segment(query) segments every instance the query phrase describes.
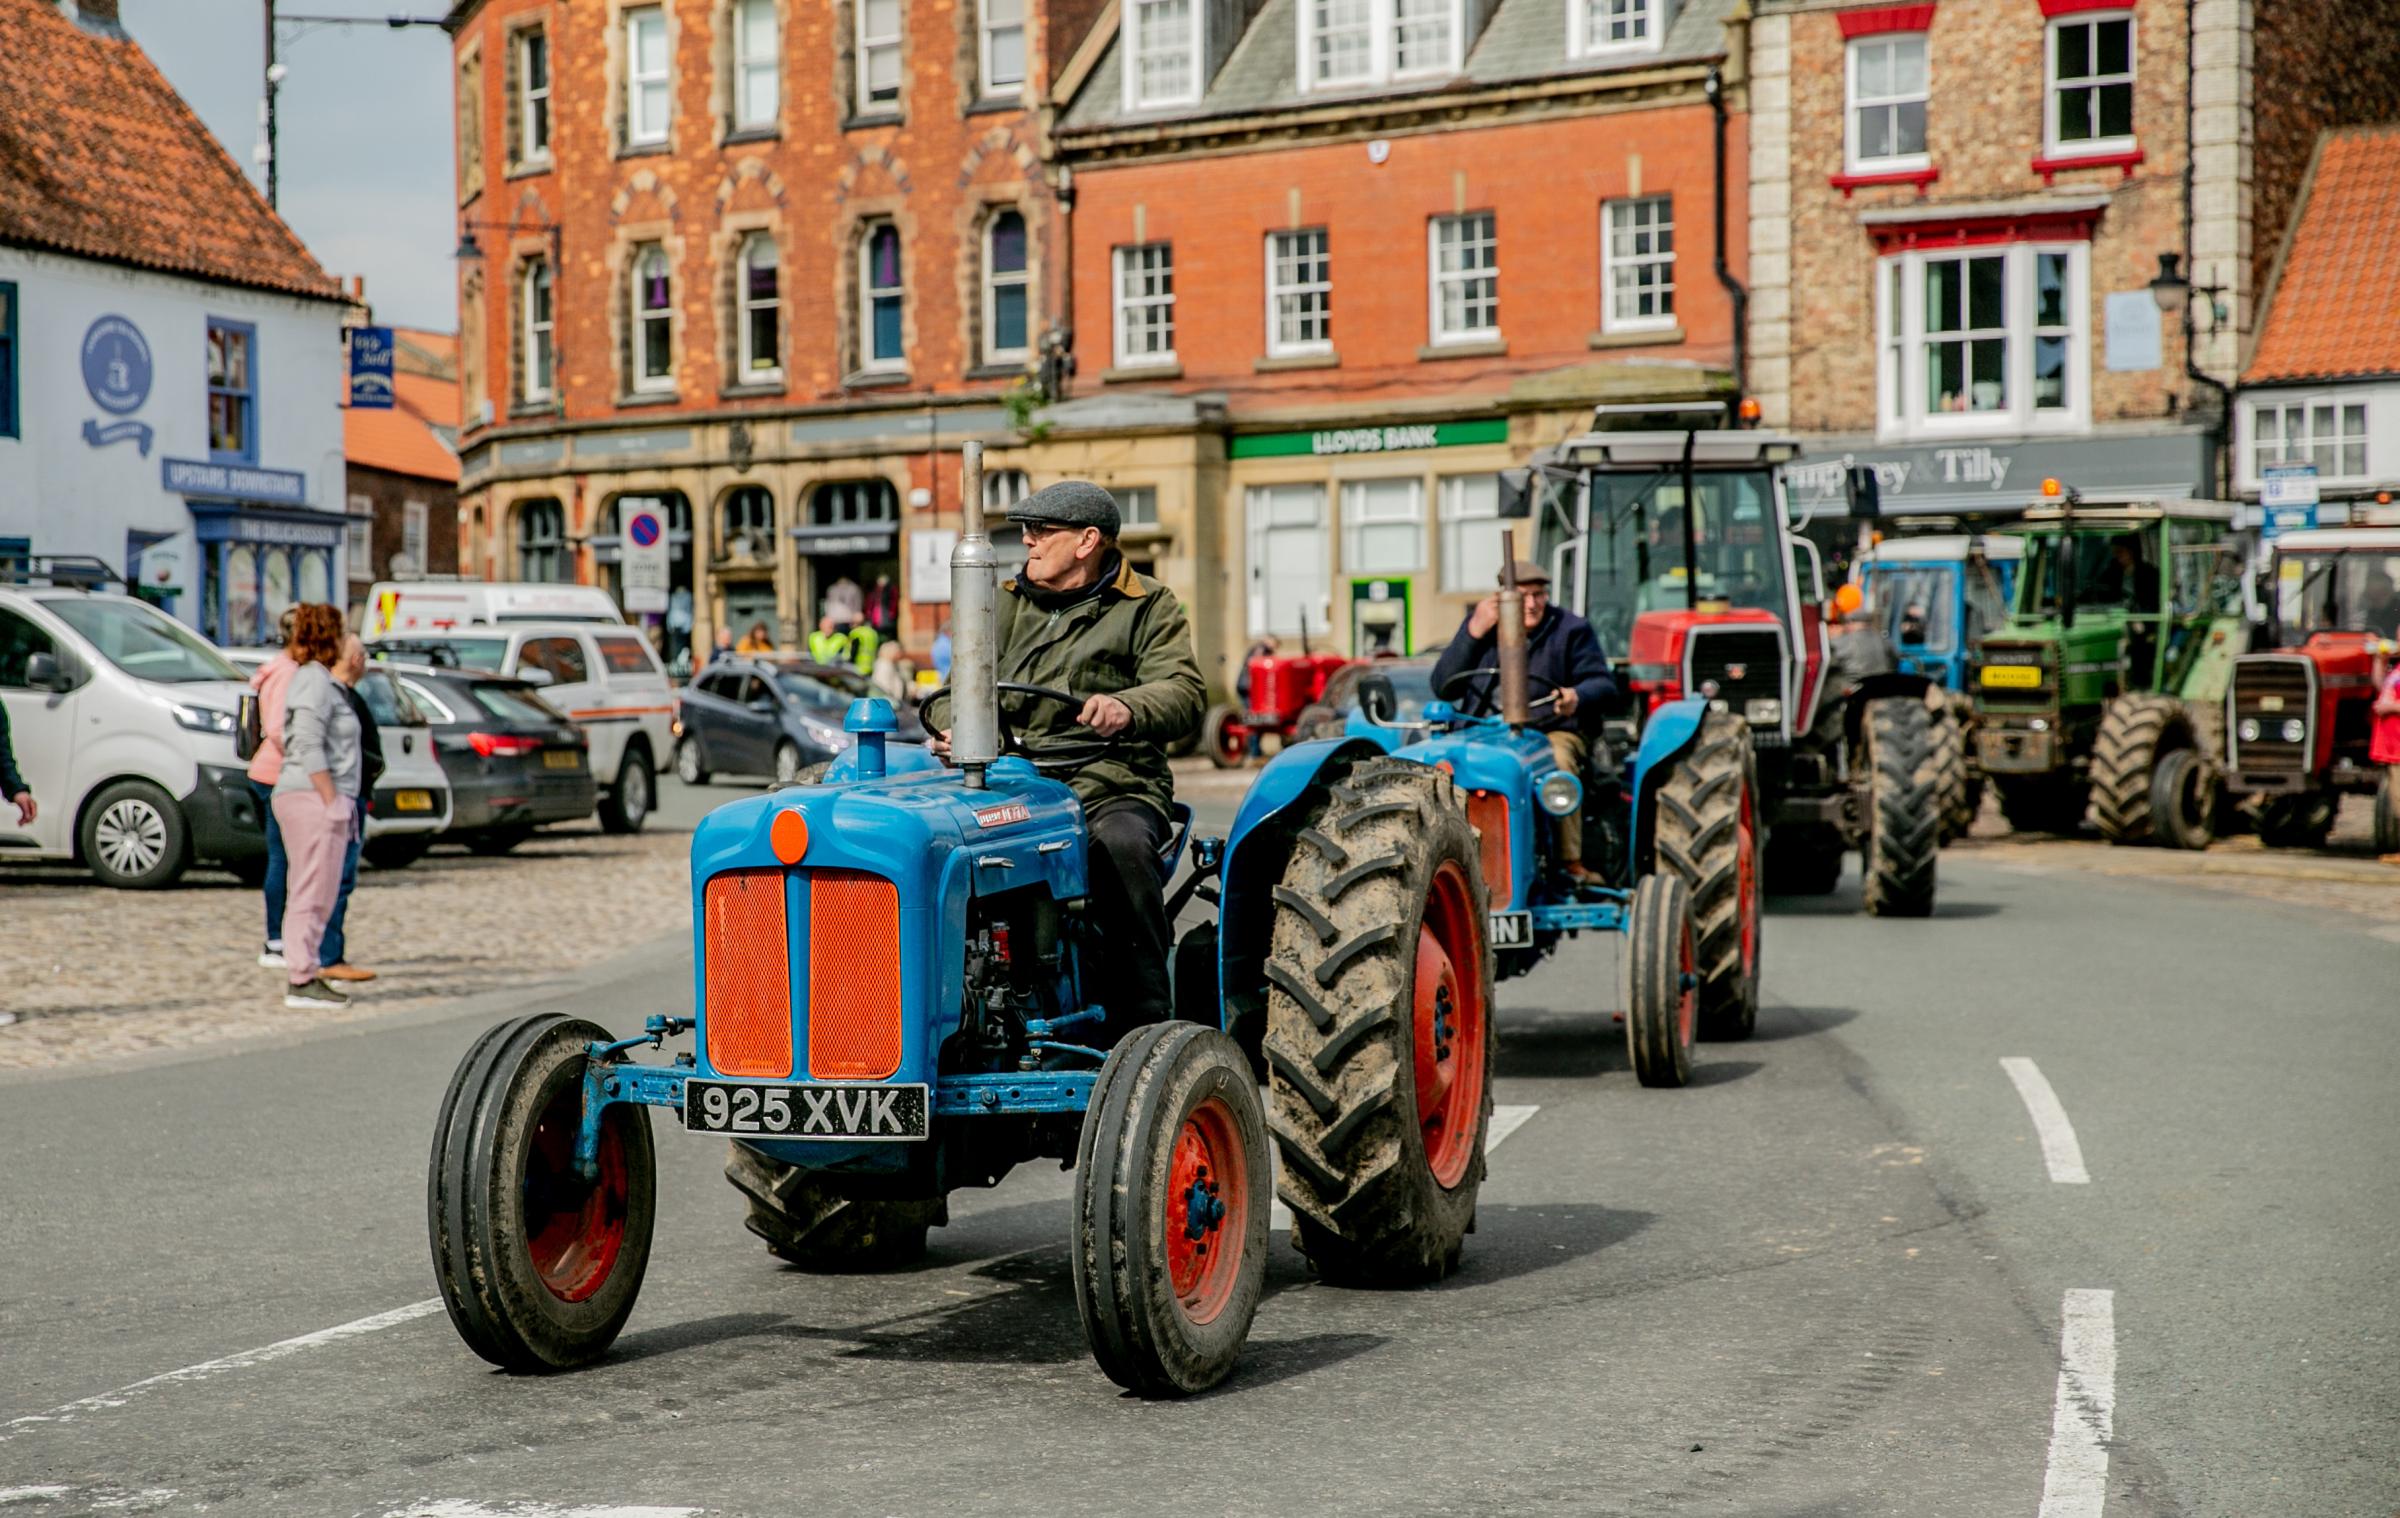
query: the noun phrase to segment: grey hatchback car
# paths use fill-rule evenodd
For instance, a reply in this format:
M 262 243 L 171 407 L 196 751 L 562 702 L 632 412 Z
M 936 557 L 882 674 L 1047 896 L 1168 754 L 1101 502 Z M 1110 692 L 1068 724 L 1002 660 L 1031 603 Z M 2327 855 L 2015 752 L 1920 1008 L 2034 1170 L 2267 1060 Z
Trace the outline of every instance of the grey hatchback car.
M 853 670 L 803 660 L 733 657 L 710 664 L 677 695 L 676 752 L 677 777 L 686 784 L 705 784 L 713 774 L 766 775 L 787 783 L 806 767 L 829 760 L 848 745 L 841 724 L 851 701 L 877 694 L 869 681 Z M 902 703 L 896 712 L 900 739 L 920 742 L 924 734 L 913 703 Z

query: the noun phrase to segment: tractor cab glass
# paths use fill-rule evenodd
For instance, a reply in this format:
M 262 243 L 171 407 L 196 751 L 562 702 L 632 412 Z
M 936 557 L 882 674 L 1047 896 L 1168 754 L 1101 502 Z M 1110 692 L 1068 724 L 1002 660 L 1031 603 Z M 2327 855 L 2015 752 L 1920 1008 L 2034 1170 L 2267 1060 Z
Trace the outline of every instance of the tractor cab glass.
M 2359 632 L 2400 639 L 2400 552 L 2354 549 L 2278 554 L 2275 563 L 2274 615 L 2280 641 L 2298 642 L 2317 632 Z
M 2043 535 L 2030 541 L 2019 590 L 2019 612 L 2036 620 L 2058 616 L 2061 611 L 2061 572 L 2067 566 L 2077 608 L 2157 611 L 2155 556 L 2150 542 L 2119 526 Z M 2121 563 L 2115 544 L 2131 535 L 2139 543 L 2138 558 L 2131 567 Z
M 1911 565 L 1876 571 L 1870 578 L 1868 592 L 1890 639 L 1901 652 L 1945 655 L 1957 648 L 1957 633 L 1952 614 L 1957 570 L 1947 565 Z
M 1681 471 L 1669 468 L 1653 472 L 1593 472 L 1588 478 L 1590 509 L 1586 566 L 1586 612 L 1605 649 L 1629 647 L 1635 617 L 1647 612 L 1684 610 L 1712 602 L 1784 614 L 1788 605 L 1786 557 L 1770 472 L 1763 470 L 1711 470 L 1694 472 L 1692 496 L 1687 500 Z

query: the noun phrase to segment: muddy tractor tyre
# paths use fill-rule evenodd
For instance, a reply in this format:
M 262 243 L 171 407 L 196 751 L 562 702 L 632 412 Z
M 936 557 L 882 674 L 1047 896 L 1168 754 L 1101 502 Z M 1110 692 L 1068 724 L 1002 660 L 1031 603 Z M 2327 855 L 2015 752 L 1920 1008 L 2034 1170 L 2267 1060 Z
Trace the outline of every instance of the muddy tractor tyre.
M 1929 759 L 1933 718 L 1920 699 L 1889 697 L 1869 702 L 1864 722 L 1868 776 L 1867 823 L 1861 846 L 1865 906 L 1870 914 L 1883 917 L 1925 917 L 1933 913 L 1942 806 Z
M 1991 782 L 1997 789 L 2002 815 L 2012 830 L 2021 833 L 2052 833 L 2071 837 L 2077 833 L 2089 802 L 2087 787 L 2068 776 L 2061 775 L 1995 776 Z
M 1105 1061 L 1083 1120 L 1078 1149 L 1071 1266 L 1079 1317 L 1092 1354 L 1110 1380 L 1144 1397 L 1174 1397 L 1202 1391 L 1224 1380 L 1236 1363 L 1263 1292 L 1271 1194 L 1265 1118 L 1247 1058 L 1233 1038 L 1214 1028 L 1180 1021 L 1146 1027 L 1120 1043 Z
M 1944 847 L 1971 831 L 1979 795 L 1971 795 L 1966 724 L 1955 707 L 1944 701 L 1940 707 L 1929 711 L 1928 758 L 1931 778 L 1939 806 L 1938 844 Z
M 1629 1058 L 1640 1084 L 1649 1087 L 1680 1087 L 1689 1083 L 1696 1032 L 1698 998 L 1687 887 L 1672 873 L 1642 877 L 1633 894 L 1626 952 L 1625 1026 Z
M 861 1200 L 835 1193 L 816 1174 L 787 1165 L 738 1142 L 731 1144 L 724 1175 L 747 1200 L 746 1227 L 778 1257 L 805 1270 L 830 1274 L 885 1270 L 912 1264 L 923 1256 L 928 1228 L 948 1220 L 944 1201 Z
M 2137 845 L 2155 842 L 2156 825 L 2152 794 L 2162 756 L 2195 743 L 2182 702 L 2155 694 L 2128 694 L 2111 701 L 2104 712 L 2091 758 L 2091 818 L 2104 839 L 2115 845 Z
M 1484 1174 L 1484 1140 L 1491 1108 L 1490 992 L 1492 967 L 1478 842 L 1451 777 L 1429 766 L 1372 758 L 1333 785 L 1298 837 L 1283 878 L 1273 889 L 1274 913 L 1264 1054 L 1268 1067 L 1268 1128 L 1284 1160 L 1280 1192 L 1294 1215 L 1294 1240 L 1324 1280 L 1374 1288 L 1438 1280 L 1455 1268 Z
M 1202 720 L 1199 743 L 1202 750 L 1217 769 L 1239 768 L 1247 760 L 1247 745 L 1243 736 L 1232 731 L 1240 713 L 1231 705 L 1219 704 L 1209 708 Z
M 2180 747 L 2161 755 L 2153 778 L 2151 801 L 2153 841 L 2163 847 L 2196 851 L 2208 849 L 2215 836 L 2222 790 L 2220 775 L 2200 750 Z
M 545 1013 L 502 1023 L 475 1042 L 453 1076 L 437 1118 L 428 1185 L 429 1234 L 440 1293 L 456 1330 L 477 1355 L 512 1372 L 537 1373 L 573 1368 L 599 1358 L 613 1342 L 633 1308 L 648 1261 L 656 1201 L 655 1156 L 646 1106 L 612 1104 L 601 1122 L 597 1180 L 586 1182 L 574 1169 L 588 1043 L 609 1037 L 594 1023 Z
M 2257 816 L 2257 834 L 2263 846 L 2282 849 L 2323 849 L 2339 816 L 2340 792 L 2329 789 L 2273 798 L 2265 803 Z
M 1688 890 L 1699 985 L 1699 1032 L 1704 1039 L 1747 1039 L 1755 1029 L 1761 941 L 1760 874 L 1762 834 L 1758 814 L 1756 768 L 1748 728 L 1729 714 L 1710 712 L 1691 746 L 1658 788 L 1654 832 L 1657 866 L 1680 877 Z

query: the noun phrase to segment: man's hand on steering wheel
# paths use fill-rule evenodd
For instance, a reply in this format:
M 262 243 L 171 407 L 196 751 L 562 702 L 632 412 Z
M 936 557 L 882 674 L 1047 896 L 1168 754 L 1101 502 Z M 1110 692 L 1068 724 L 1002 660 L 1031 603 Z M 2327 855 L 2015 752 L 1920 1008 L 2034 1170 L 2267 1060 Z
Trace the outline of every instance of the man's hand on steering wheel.
M 1127 703 L 1112 695 L 1095 694 L 1085 701 L 1075 720 L 1080 725 L 1095 729 L 1102 737 L 1115 738 L 1128 730 L 1134 717 Z

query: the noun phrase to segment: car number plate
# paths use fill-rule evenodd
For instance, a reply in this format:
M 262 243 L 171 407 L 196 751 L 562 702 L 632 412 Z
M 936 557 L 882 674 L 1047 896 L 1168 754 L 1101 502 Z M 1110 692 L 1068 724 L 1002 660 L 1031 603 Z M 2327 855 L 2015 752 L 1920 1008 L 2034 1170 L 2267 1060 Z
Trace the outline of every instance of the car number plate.
M 1534 945 L 1530 912 L 1502 912 L 1490 914 L 1490 939 L 1494 951 L 1530 948 Z
M 580 751 L 571 749 L 548 749 L 543 752 L 543 760 L 545 767 L 552 769 L 576 769 L 582 766 L 582 757 Z
M 394 793 L 393 800 L 394 808 L 399 811 L 425 812 L 433 810 L 433 799 L 430 792 L 421 790 L 402 790 Z
M 734 1082 L 694 1079 L 687 1082 L 684 1118 L 687 1130 L 704 1133 L 840 1141 L 914 1141 L 927 1137 L 930 1089 L 924 1084 L 848 1085 Z
M 1983 686 L 2009 688 L 2035 688 L 2041 684 L 2041 671 L 2037 665 L 1986 665 L 1981 670 L 1980 679 Z

